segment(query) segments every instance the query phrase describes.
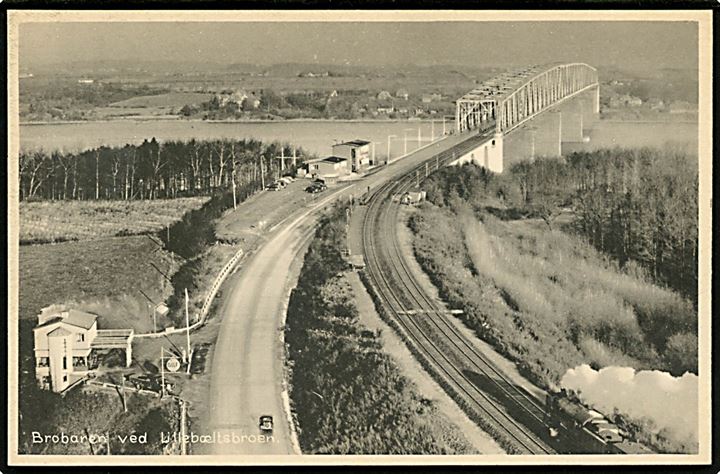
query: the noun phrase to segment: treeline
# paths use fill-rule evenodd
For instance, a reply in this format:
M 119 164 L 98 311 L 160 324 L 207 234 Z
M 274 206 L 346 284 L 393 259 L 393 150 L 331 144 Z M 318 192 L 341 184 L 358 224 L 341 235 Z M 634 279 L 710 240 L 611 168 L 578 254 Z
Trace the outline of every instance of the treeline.
M 438 411 L 433 402 L 422 398 L 408 379 L 403 376 L 390 357 L 383 352 L 379 335 L 364 328 L 358 321 L 358 313 L 349 284 L 341 274 L 349 268 L 340 251 L 346 247 L 345 214 L 343 206 L 337 206 L 321 221 L 305 258 L 297 286 L 291 293 L 285 330 L 290 370 L 290 396 L 298 424 L 299 439 L 303 453 L 328 454 L 468 454 L 472 448 Z
M 229 189 L 234 180 L 236 186 L 260 188 L 266 181 L 278 177 L 281 172 L 281 162 L 277 158 L 284 151 L 286 170 L 291 170 L 291 148 L 277 143 L 267 144 L 251 139 L 235 140 L 229 139 L 197 141 L 169 141 L 160 143 L 154 138 L 139 145 L 126 145 L 122 147 L 101 147 L 74 153 L 66 153 L 58 150 L 48 153 L 42 150 L 22 151 L 19 157 L 20 200 L 83 200 L 94 199 L 127 200 L 169 198 L 194 195 L 209 195 L 220 189 Z
M 571 215 L 571 228 L 588 239 L 593 246 L 614 258 L 622 266 L 639 264 L 655 282 L 669 286 L 697 304 L 698 253 L 698 172 L 697 157 L 677 148 L 651 149 L 616 149 L 573 153 L 564 159 L 540 159 L 516 163 L 505 174 L 495 175 L 472 165 L 444 170 L 430 178 L 424 185 L 428 192 L 428 199 L 439 205 L 448 205 L 455 199 L 464 199 L 479 208 L 488 208 L 488 198 L 498 199 L 505 204 L 505 209 L 489 209 L 502 217 L 532 216 L 541 218 L 552 228 L 560 215 Z

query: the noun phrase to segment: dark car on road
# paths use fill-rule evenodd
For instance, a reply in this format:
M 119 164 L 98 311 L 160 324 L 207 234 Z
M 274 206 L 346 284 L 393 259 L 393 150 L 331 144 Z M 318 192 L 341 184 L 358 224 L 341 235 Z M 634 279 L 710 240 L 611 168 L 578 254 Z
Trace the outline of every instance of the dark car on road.
M 311 193 L 316 193 L 321 192 L 327 189 L 326 185 L 322 183 L 315 182 L 306 188 L 305 191 Z
M 261 431 L 268 432 L 272 432 L 273 430 L 273 417 L 269 415 L 264 415 L 259 417 L 259 427 Z

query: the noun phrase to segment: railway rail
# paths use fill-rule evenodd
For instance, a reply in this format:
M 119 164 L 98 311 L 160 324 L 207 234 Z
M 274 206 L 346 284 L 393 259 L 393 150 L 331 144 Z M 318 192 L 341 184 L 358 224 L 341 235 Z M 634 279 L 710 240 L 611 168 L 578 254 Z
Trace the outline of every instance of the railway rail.
M 451 321 L 445 309 L 426 294 L 413 275 L 399 247 L 397 232 L 399 205 L 392 198 L 405 192 L 433 165 L 435 170 L 455 159 L 489 138 L 490 133 L 476 135 L 420 164 L 401 177 L 378 188 L 370 198 L 364 221 L 362 238 L 366 263 L 366 272 L 381 303 L 401 329 L 434 375 L 450 387 L 456 398 L 460 398 L 465 409 L 489 422 L 491 426 L 512 444 L 516 451 L 523 454 L 547 454 L 556 452 L 526 425 L 532 425 L 536 430 L 545 428 L 543 407 L 534 397 L 511 382 L 498 368 L 473 346 Z M 492 384 L 492 395 L 479 388 L 472 378 L 472 373 Z M 503 398 L 526 423 L 522 424 L 508 413 L 507 408 L 498 398 Z

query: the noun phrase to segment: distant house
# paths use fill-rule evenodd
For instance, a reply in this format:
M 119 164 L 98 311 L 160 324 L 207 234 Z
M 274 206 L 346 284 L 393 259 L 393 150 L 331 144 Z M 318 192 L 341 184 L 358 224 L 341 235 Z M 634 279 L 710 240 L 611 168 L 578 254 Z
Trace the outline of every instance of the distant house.
M 97 315 L 73 309 L 67 309 L 63 306 L 51 306 L 43 309 L 38 318 L 38 325 L 33 329 L 34 337 L 34 350 L 36 378 L 40 387 L 57 392 L 62 392 L 85 376 L 90 369 L 90 357 L 92 352 L 99 349 L 108 349 L 119 348 L 125 350 L 127 367 L 132 360 L 131 351 L 133 330 L 98 330 Z
M 335 144 L 332 148 L 333 155 L 350 160 L 351 167 L 351 171 L 355 172 L 360 171 L 368 166 L 372 165 L 371 149 L 371 142 L 365 140 L 357 139 L 351 141 Z
M 394 112 L 394 107 L 390 106 L 388 107 L 378 107 L 377 109 L 377 113 L 382 114 L 390 114 Z
M 399 114 L 406 114 L 408 113 L 408 109 L 405 107 L 401 107 L 397 109 Z
M 241 104 L 243 110 L 258 109 L 261 103 L 261 101 L 255 94 L 251 94 L 245 98 L 240 104 Z
M 391 96 L 390 92 L 384 90 L 379 93 L 378 92 L 377 99 L 380 100 L 388 100 L 392 99 L 392 94 Z
M 626 103 L 628 106 L 633 107 L 637 107 L 641 106 L 643 102 L 640 98 L 630 96 L 632 97 L 629 97 Z
M 663 110 L 665 106 L 664 102 L 662 100 L 658 99 L 650 99 L 647 103 L 651 110 Z
M 94 83 L 94 79 L 79 79 L 77 82 L 80 84 L 92 84 Z
M 408 91 L 405 89 L 400 89 L 396 91 L 396 95 L 395 96 L 404 100 L 408 100 L 409 96 Z
M 438 101 L 442 100 L 442 98 L 441 94 L 435 93 L 431 93 L 427 94 L 423 94 L 422 97 L 422 102 L 425 103 L 430 103 L 434 101 Z

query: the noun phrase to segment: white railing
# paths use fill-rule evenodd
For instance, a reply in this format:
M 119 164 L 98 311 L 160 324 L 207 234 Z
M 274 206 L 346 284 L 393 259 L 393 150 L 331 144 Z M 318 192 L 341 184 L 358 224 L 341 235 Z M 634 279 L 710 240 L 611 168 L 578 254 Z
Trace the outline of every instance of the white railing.
M 196 322 L 189 326 L 189 330 L 193 330 L 203 325 L 218 290 L 227 277 L 245 253 L 240 248 L 229 260 L 219 273 L 213 283 L 206 297 L 200 312 L 199 318 Z M 182 333 L 187 331 L 188 327 L 176 328 L 172 327 L 155 333 L 137 334 L 133 337 L 138 338 L 157 338 L 165 335 Z

